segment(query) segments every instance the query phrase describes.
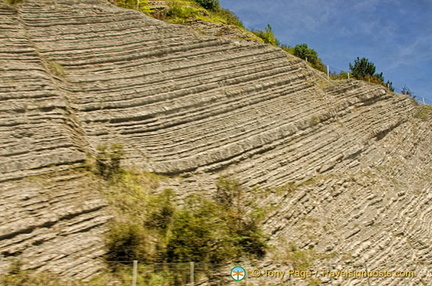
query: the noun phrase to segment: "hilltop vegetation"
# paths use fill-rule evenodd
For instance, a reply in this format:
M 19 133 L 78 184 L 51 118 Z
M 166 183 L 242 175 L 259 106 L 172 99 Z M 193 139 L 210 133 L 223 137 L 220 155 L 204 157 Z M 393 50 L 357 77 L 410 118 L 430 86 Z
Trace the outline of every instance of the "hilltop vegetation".
M 134 0 L 116 0 L 115 4 L 120 7 L 137 10 L 145 13 L 158 19 L 173 23 L 186 24 L 192 21 L 200 20 L 213 23 L 232 25 L 243 28 L 244 30 L 243 24 L 237 16 L 232 12 L 221 7 L 218 0 L 174 0 L 164 1 L 166 4 L 166 8 L 161 10 L 151 10 L 148 0 L 141 0 L 138 2 Z
M 256 38 L 251 37 L 250 40 L 260 40 L 266 43 L 280 48 L 287 52 L 304 60 L 312 67 L 317 70 L 323 72 L 327 72 L 327 67 L 319 56 L 317 51 L 311 48 L 305 43 L 294 46 L 290 46 L 281 42 L 272 31 L 270 23 L 262 30 L 259 29 L 250 31 L 245 28 L 241 20 L 231 11 L 220 6 L 219 0 L 165 0 L 168 8 L 161 10 L 151 10 L 148 0 L 114 0 L 114 4 L 120 7 L 139 11 L 158 19 L 173 23 L 184 24 L 188 24 L 198 20 L 217 24 L 232 25 L 244 31 L 256 35 Z M 350 74 L 352 78 L 386 86 L 389 90 L 394 91 L 393 84 L 390 80 L 385 81 L 383 73 L 375 73 L 375 65 L 366 58 L 357 57 L 353 63 L 349 63 Z M 330 73 L 330 77 L 335 80 L 345 80 L 350 77 L 347 71 L 341 71 L 338 73 Z M 21 3 L 24 0 L 5 0 L 8 4 L 13 5 Z M 406 92 L 405 86 L 401 94 L 413 95 L 413 91 Z
M 305 43 L 294 46 L 290 46 L 281 42 L 275 35 L 269 23 L 263 30 L 256 30 L 248 31 L 244 26 L 242 22 L 232 11 L 222 8 L 218 0 L 174 0 L 166 1 L 169 8 L 162 12 L 150 10 L 147 0 L 140 0 L 138 3 L 133 0 L 117 0 L 116 4 L 122 7 L 136 9 L 159 19 L 174 23 L 179 23 L 183 24 L 198 20 L 220 24 L 233 25 L 247 32 L 251 32 L 257 36 L 256 40 L 260 39 L 265 43 L 278 47 L 289 53 L 306 61 L 310 66 L 319 71 L 323 72 L 327 72 L 327 67 L 319 56 L 317 51 L 310 47 Z M 376 73 L 376 66 L 366 58 L 356 58 L 353 64 L 349 63 L 351 77 L 355 79 L 366 81 L 386 86 L 389 90 L 394 91 L 391 81 L 385 81 L 383 73 Z M 349 78 L 348 72 L 342 71 L 338 73 L 330 73 L 331 78 L 335 80 L 345 80 Z

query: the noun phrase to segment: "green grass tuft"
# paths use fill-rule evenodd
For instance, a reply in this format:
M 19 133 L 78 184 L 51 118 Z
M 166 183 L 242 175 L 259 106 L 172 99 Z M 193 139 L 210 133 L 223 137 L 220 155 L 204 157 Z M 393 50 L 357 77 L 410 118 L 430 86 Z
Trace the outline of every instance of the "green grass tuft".
M 65 77 L 65 70 L 62 65 L 54 61 L 49 61 L 48 63 L 48 67 L 51 74 L 58 77 L 63 78 Z
M 430 105 L 419 105 L 417 111 L 414 116 L 417 118 L 424 120 L 431 119 L 432 117 L 432 106 Z

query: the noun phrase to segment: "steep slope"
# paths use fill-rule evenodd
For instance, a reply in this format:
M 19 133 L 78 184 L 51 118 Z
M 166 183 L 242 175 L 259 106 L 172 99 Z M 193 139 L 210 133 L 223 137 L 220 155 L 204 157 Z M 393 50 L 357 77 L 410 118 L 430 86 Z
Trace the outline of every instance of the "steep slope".
M 164 174 L 189 176 L 185 180 L 174 178 L 161 187 L 173 187 L 184 197 L 191 191 L 205 190 L 211 194 L 215 189 L 214 181 L 221 174 L 235 176 L 246 187 L 258 186 L 264 189 L 296 183 L 295 191 L 273 193 L 258 200 L 262 206 L 271 206 L 265 226 L 274 245 L 282 238 L 298 242 L 299 247 L 313 247 L 322 252 L 350 253 L 354 259 L 347 261 L 336 255 L 331 262 L 335 266 L 367 263 L 368 267 L 409 268 L 415 264 L 418 277 L 424 279 L 431 267 L 423 261 L 430 261 L 431 208 L 430 203 L 431 122 L 413 118 L 416 106 L 409 98 L 387 92 L 383 87 L 356 81 L 330 81 L 298 59 L 267 45 L 201 35 L 186 27 L 164 23 L 134 11 L 122 9 L 97 1 L 67 1 L 45 2 L 30 0 L 15 7 L 0 6 L 0 101 L 1 116 L 0 123 L 1 157 L 0 174 L 0 252 L 7 257 L 19 256 L 28 269 L 45 269 L 82 278 L 94 275 L 103 265 L 98 259 L 104 252 L 102 235 L 110 216 L 96 179 L 76 171 L 100 145 L 121 144 L 126 152 L 124 165 Z M 377 280 L 377 285 L 399 285 L 400 280 Z M 413 280 L 404 285 L 419 285 Z
M 67 98 L 49 71 L 49 63 L 40 53 L 28 32 L 26 25 L 14 9 L 1 6 L 0 59 L 1 78 L 0 83 L 0 108 L 1 112 L 0 135 L 1 146 L 0 150 L 0 252 L 4 257 L 3 268 L 9 257 L 19 256 L 29 269 L 49 269 L 61 272 L 69 271 L 84 276 L 97 272 L 103 265 L 97 260 L 104 251 L 100 235 L 109 216 L 103 210 L 107 203 L 94 191 L 96 183 L 82 174 L 70 173 L 71 169 L 82 164 L 86 157 L 83 151 L 80 132 Z M 71 255 L 78 257 L 70 259 Z

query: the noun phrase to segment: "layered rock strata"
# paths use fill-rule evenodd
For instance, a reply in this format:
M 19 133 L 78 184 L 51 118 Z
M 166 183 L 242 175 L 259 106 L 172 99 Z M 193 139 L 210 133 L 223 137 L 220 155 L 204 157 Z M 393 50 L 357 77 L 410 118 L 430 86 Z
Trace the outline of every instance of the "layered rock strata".
M 409 98 L 389 92 L 383 87 L 356 81 L 330 81 L 298 59 L 276 48 L 257 43 L 202 35 L 187 27 L 164 23 L 134 11 L 122 9 L 97 1 L 29 1 L 15 6 L 0 6 L 0 143 L 0 252 L 6 257 L 21 257 L 28 269 L 49 270 L 86 279 L 98 272 L 103 265 L 98 259 L 104 253 L 103 234 L 110 216 L 96 179 L 75 170 L 101 145 L 121 144 L 125 151 L 124 165 L 168 175 L 184 175 L 187 179 L 174 178 L 161 187 L 174 187 L 183 197 L 192 190 L 215 191 L 214 181 L 221 175 L 235 176 L 245 187 L 258 187 L 269 192 L 257 201 L 263 206 L 271 206 L 264 226 L 275 246 L 282 239 L 296 242 L 303 248 L 312 247 L 321 252 L 348 253 L 353 259 L 346 261 L 337 255 L 329 262 L 336 267 L 366 263 L 369 268 L 388 267 L 416 268 L 419 283 L 430 272 L 431 234 L 430 200 L 431 122 L 413 118 L 417 106 Z M 274 193 L 270 189 L 288 184 L 296 185 L 288 193 Z M 396 279 L 376 281 L 377 285 L 407 285 Z

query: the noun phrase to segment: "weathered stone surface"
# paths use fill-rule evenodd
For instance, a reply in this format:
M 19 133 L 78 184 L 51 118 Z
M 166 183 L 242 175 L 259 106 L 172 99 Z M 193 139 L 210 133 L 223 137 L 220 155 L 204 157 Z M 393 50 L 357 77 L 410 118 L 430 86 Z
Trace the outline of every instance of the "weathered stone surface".
M 374 285 L 416 285 L 430 273 L 431 233 L 431 122 L 414 119 L 415 104 L 407 97 L 388 93 L 383 87 L 356 81 L 330 81 L 298 59 L 278 49 L 261 44 L 202 35 L 187 27 L 164 23 L 139 13 L 96 1 L 28 1 L 15 7 L 0 6 L 0 218 L 0 252 L 7 257 L 19 256 L 28 269 L 49 270 L 82 278 L 93 276 L 103 265 L 98 259 L 104 253 L 103 234 L 110 215 L 98 190 L 98 181 L 72 170 L 84 163 L 87 153 L 93 153 L 99 145 L 122 144 L 126 152 L 124 166 L 134 166 L 158 173 L 188 175 L 185 179 L 173 178 L 160 187 L 173 187 L 182 197 L 193 191 L 205 190 L 210 195 L 215 189 L 214 181 L 222 174 L 237 177 L 246 187 L 258 186 L 264 189 L 296 183 L 295 189 L 286 193 L 270 192 L 255 200 L 269 211 L 264 227 L 270 235 L 270 243 L 277 245 L 281 238 L 295 242 L 302 248 L 313 247 L 321 252 L 336 253 L 328 262 L 334 267 L 356 267 L 366 264 L 371 269 L 417 270 L 418 280 L 375 280 Z M 344 253 L 352 258 L 343 260 Z

